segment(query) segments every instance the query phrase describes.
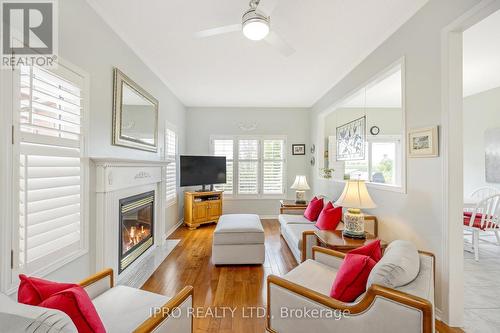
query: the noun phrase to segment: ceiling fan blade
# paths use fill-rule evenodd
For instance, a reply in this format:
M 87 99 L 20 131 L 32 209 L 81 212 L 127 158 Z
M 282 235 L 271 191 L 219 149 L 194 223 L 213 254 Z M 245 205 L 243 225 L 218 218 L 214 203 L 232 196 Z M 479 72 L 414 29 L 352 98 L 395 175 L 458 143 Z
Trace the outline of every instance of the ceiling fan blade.
M 269 17 L 274 10 L 278 4 L 280 0 L 260 0 L 260 1 L 257 7 L 257 10 L 262 13 L 266 16 Z
M 287 42 L 274 32 L 272 30 L 264 40 L 280 52 L 283 56 L 287 57 L 293 55 L 291 54 L 295 53 L 295 49 Z
M 234 25 L 229 25 L 213 28 L 200 31 L 197 32 L 193 35 L 197 38 L 203 38 L 228 33 L 239 31 L 241 31 L 242 27 L 241 24 L 232 24 Z

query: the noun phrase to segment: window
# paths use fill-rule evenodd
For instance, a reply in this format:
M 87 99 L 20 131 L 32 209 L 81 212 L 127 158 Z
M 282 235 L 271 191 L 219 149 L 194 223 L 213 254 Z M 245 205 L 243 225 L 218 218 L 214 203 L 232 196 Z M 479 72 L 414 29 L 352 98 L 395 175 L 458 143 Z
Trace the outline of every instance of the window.
M 165 138 L 165 146 L 166 156 L 170 161 L 166 168 L 166 196 L 167 204 L 172 204 L 176 203 L 177 199 L 177 164 L 176 160 L 177 152 L 177 137 L 176 133 L 172 130 L 167 128 Z
M 226 184 L 218 184 L 214 186 L 217 191 L 224 191 L 225 194 L 232 195 L 233 193 L 233 154 L 234 144 L 232 139 L 213 139 L 212 142 L 213 156 L 226 156 Z
M 259 140 L 251 139 L 247 139 L 243 140 L 238 140 L 238 194 L 259 194 L 259 186 L 258 182 L 259 178 Z
M 282 196 L 285 192 L 285 140 L 282 138 L 264 137 L 222 137 L 218 138 L 212 138 L 211 143 L 213 155 L 226 157 L 227 171 L 227 180 L 226 184 L 218 185 L 214 186 L 218 190 L 223 190 L 226 195 L 241 196 L 259 196 L 257 197 L 277 195 Z M 236 160 L 232 156 L 237 156 Z
M 59 64 L 58 73 L 35 67 L 21 67 L 19 77 L 20 108 L 17 117 L 19 124 L 17 132 L 18 144 L 15 160 L 19 161 L 19 177 L 18 188 L 19 198 L 18 251 L 18 263 L 15 268 L 27 273 L 32 273 L 55 263 L 60 259 L 67 258 L 85 248 L 83 233 L 84 219 L 84 184 L 86 167 L 82 160 L 82 96 L 83 78 Z
M 263 140 L 263 194 L 284 194 L 284 140 Z
M 357 179 L 369 181 L 373 183 L 392 185 L 399 185 L 401 181 L 399 172 L 400 168 L 400 162 L 398 158 L 400 155 L 400 140 L 395 138 L 382 138 L 378 139 L 369 139 L 367 143 L 367 150 L 364 160 L 354 160 L 345 162 L 345 178 L 350 179 Z

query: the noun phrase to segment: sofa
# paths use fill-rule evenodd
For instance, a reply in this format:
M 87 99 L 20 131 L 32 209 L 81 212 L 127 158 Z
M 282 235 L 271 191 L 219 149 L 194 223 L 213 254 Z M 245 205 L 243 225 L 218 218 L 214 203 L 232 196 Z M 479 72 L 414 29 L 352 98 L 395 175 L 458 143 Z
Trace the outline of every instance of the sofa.
M 280 232 L 298 263 L 312 257 L 312 248 L 316 243 L 316 238 L 314 234 L 314 230 L 319 230 L 315 225 L 315 223 L 308 220 L 302 215 L 296 214 L 280 214 L 278 217 L 280 225 Z M 378 225 L 376 217 L 372 216 L 365 216 L 366 223 L 365 226 L 366 230 L 378 237 Z M 343 230 L 343 223 L 341 222 L 336 229 Z
M 179 333 L 192 333 L 192 317 L 188 315 L 188 308 L 192 307 L 193 297 L 193 287 L 189 286 L 185 287 L 174 298 L 126 286 L 113 286 L 113 269 L 107 269 L 84 280 L 79 283 L 87 292 L 105 328 L 107 333 L 126 333 L 130 332 L 145 333 L 149 332 L 162 333 L 174 332 Z M 1 327 L 0 331 L 14 333 L 28 332 L 47 333 L 78 333 L 77 329 L 68 315 L 58 310 L 50 309 L 18 303 L 5 295 L 0 294 L 0 319 Z
M 330 289 L 346 254 L 315 246 L 312 249 L 312 259 L 308 259 L 282 277 L 270 275 L 267 280 L 268 301 L 267 306 L 267 331 L 272 333 L 333 332 L 380 333 L 393 332 L 418 333 L 434 333 L 434 256 L 430 253 L 419 251 L 415 256 L 415 278 L 408 283 L 399 287 L 391 288 L 377 284 L 371 284 L 366 291 L 353 302 L 345 303 L 330 297 Z

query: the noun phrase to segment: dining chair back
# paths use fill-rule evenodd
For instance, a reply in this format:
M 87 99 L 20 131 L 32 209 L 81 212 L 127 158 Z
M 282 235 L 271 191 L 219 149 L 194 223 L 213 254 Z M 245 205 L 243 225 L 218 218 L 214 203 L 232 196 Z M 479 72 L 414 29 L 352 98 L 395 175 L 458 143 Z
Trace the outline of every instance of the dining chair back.
M 478 188 L 471 193 L 470 196 L 471 198 L 479 200 L 483 200 L 487 198 L 496 194 L 500 194 L 500 190 L 496 188 L 487 186 L 488 187 L 484 187 Z
M 495 194 L 480 200 L 472 212 L 464 212 L 463 222 L 465 228 L 472 231 L 472 244 L 476 260 L 479 260 L 479 236 L 481 232 L 494 232 L 496 236 L 498 244 L 500 245 L 500 194 Z

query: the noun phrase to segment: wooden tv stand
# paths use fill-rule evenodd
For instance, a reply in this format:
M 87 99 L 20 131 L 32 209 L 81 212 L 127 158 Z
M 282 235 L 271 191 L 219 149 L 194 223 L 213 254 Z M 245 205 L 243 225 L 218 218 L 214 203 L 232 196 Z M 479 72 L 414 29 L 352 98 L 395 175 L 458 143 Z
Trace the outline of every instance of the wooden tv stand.
M 205 192 L 184 192 L 184 221 L 190 230 L 194 230 L 201 225 L 214 222 L 217 223 L 219 218 L 222 214 L 222 199 L 223 191 L 209 191 Z

